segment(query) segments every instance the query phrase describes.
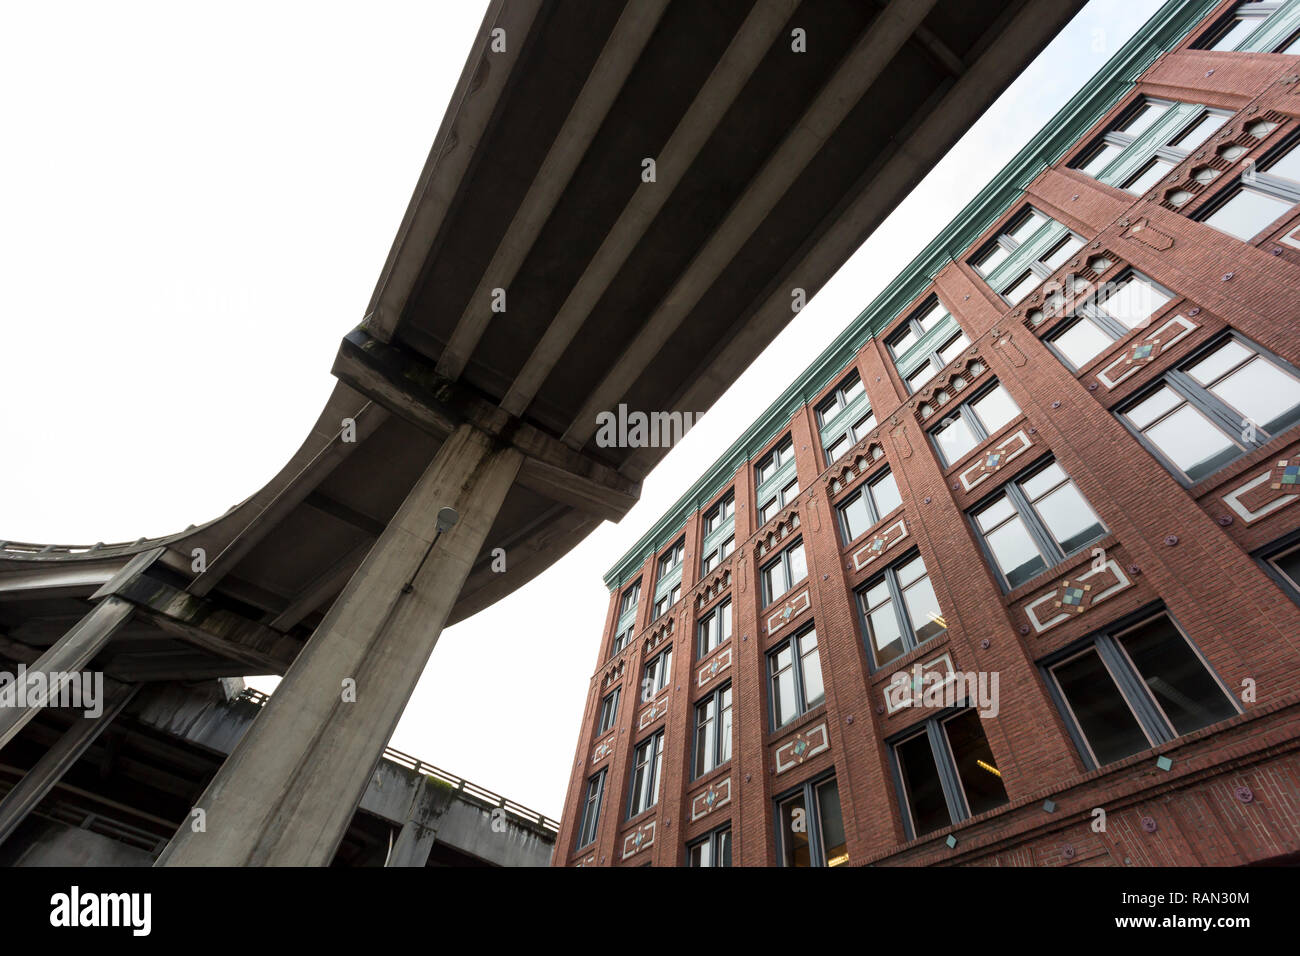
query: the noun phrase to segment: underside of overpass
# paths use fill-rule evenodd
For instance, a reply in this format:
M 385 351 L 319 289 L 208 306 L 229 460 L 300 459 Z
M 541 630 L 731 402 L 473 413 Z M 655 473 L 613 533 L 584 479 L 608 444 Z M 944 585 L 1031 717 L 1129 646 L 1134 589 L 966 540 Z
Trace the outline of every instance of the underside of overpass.
M 502 598 L 549 566 L 604 520 L 619 520 L 639 498 L 640 482 L 669 449 L 598 441 L 598 415 L 623 406 L 640 412 L 703 413 L 790 320 L 797 289 L 809 299 L 1081 6 L 1081 0 L 823 0 L 560 2 L 497 0 L 490 5 L 363 319 L 342 341 L 333 369 L 339 383 L 306 440 L 271 483 L 218 519 L 165 538 L 79 548 L 10 542 L 0 547 L 0 653 L 44 669 L 100 669 L 124 688 L 262 672 L 286 674 L 285 682 L 198 800 L 212 823 L 206 836 L 182 829 L 162 856 L 163 863 L 330 863 L 442 628 Z M 0 712 L 0 747 L 16 737 L 36 708 Z M 434 520 L 444 507 L 455 510 L 455 524 Z

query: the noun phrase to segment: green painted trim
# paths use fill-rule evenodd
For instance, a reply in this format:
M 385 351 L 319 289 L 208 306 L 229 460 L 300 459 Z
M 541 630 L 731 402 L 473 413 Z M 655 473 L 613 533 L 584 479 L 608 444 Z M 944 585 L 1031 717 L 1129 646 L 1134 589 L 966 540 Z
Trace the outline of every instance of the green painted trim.
M 1029 142 L 818 357 L 603 577 L 611 591 L 640 571 L 645 559 L 671 531 L 677 534 L 689 515 L 732 483 L 736 471 L 786 427 L 797 410 L 844 372 L 859 349 L 889 324 L 932 283 L 934 276 L 958 253 L 962 253 L 1021 197 L 1028 184 L 1069 150 L 1133 87 L 1136 81 L 1160 55 L 1180 43 L 1204 18 L 1218 0 L 1168 0 Z

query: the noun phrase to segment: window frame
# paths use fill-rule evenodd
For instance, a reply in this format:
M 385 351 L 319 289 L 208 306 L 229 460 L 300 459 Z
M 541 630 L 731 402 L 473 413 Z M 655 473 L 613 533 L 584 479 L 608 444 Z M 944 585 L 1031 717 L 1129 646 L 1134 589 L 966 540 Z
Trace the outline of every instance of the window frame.
M 966 348 L 970 343 L 970 337 L 936 293 L 932 293 L 891 331 L 884 341 L 896 371 L 908 394 L 912 395 L 924 388 L 927 383 L 953 360 L 943 361 L 941 353 L 962 337 L 966 337 Z M 899 359 L 911 352 L 929 332 L 922 327 L 921 319 L 934 311 L 935 307 L 942 308 L 946 314 L 933 325 L 935 329 L 951 318 L 955 327 L 953 334 L 924 354 L 925 360 L 905 375 L 898 366 Z M 926 366 L 931 369 L 931 375 L 914 389 L 910 379 Z M 912 334 L 914 342 L 901 352 L 896 348 L 896 341 L 906 334 Z
M 759 567 L 759 578 L 763 602 L 762 607 L 766 608 L 807 580 L 808 573 L 807 562 L 807 553 L 801 535 L 781 550 L 774 558 Z M 782 572 L 786 585 L 784 590 L 776 594 L 769 594 L 768 570 L 778 564 L 782 564 Z M 804 549 L 804 576 L 797 581 L 791 581 L 790 554 L 797 548 Z
M 1300 203 L 1300 181 L 1269 172 L 1269 167 L 1275 166 L 1279 161 L 1300 149 L 1300 132 L 1295 132 L 1263 154 L 1257 162 L 1247 161 L 1247 168 L 1206 203 L 1194 211 L 1190 218 L 1248 245 L 1256 245 L 1262 237 L 1272 233 L 1277 222 L 1295 213 L 1295 206 Z M 1207 220 L 1244 190 L 1289 203 L 1291 207 L 1289 211 L 1278 215 L 1248 239 L 1243 239 L 1209 224 Z
M 1061 466 L 1066 481 L 1071 483 L 1097 519 L 1102 528 L 1102 532 L 1066 554 L 1020 485 L 1055 463 L 1059 464 L 1054 454 L 1049 453 L 1024 469 L 966 509 L 965 514 L 988 564 L 996 579 L 1003 594 L 1011 593 L 1037 579 L 1073 556 L 1081 553 L 1091 545 L 1109 535 L 1111 531 L 1070 474 Z M 1003 495 L 1007 496 L 1035 546 L 1039 549 L 1039 556 L 1045 560 L 1045 567 L 1012 587 L 985 537 L 985 533 L 979 526 L 977 515 L 993 505 Z M 1048 491 L 1054 491 L 1058 485 Z
M 1248 445 L 1242 435 L 1244 427 L 1232 407 L 1197 382 L 1183 368 L 1196 364 L 1231 341 L 1235 341 L 1295 379 L 1300 380 L 1300 370 L 1270 350 L 1247 338 L 1236 330 L 1228 328 L 1164 371 L 1113 407 L 1112 413 L 1137 441 L 1186 489 L 1209 480 L 1242 458 L 1260 449 L 1300 425 L 1300 419 L 1275 434 L 1268 434 L 1260 423 L 1255 423 L 1257 439 Z M 1127 413 L 1167 386 L 1239 448 L 1239 452 L 1213 471 L 1193 481 L 1150 439 L 1129 418 Z M 1148 425 L 1148 429 L 1182 405 L 1178 405 Z
M 660 797 L 665 727 L 648 735 L 633 748 L 629 786 L 627 819 L 631 819 L 656 807 Z M 648 768 L 646 791 L 652 795 L 643 807 L 637 808 L 636 780 L 638 771 L 642 765 L 638 756 L 648 745 L 651 749 L 645 764 Z
M 621 695 L 621 684 L 602 698 L 598 715 L 596 736 L 600 737 L 612 730 L 616 722 Z
M 969 455 L 975 452 L 998 432 L 989 433 L 978 413 L 972 406 L 1001 387 L 1006 396 L 1016 407 L 1018 411 L 1012 422 L 1024 415 L 1023 409 L 998 378 L 993 378 L 976 389 L 943 416 L 943 420 L 928 430 L 926 434 L 943 470 L 950 469 Z M 975 444 L 951 462 L 947 460 L 938 438 L 938 433 L 948 427 L 954 415 L 960 417 L 975 438 Z M 1009 427 L 1008 423 L 1000 426 L 999 430 Z
M 731 635 L 734 624 L 733 616 L 732 599 L 728 597 L 714 605 L 706 612 L 700 615 L 696 628 L 696 661 L 702 660 L 720 648 L 731 639 Z M 719 639 L 710 647 L 704 648 L 704 633 L 707 623 L 712 620 L 716 620 Z M 723 614 L 724 608 L 731 612 L 725 615 L 727 622 L 727 633 L 725 637 L 721 636 Z
M 904 507 L 901 494 L 891 466 L 886 464 L 857 485 L 853 490 L 834 505 L 838 527 L 843 547 L 848 547 L 891 514 Z M 887 476 L 892 480 L 899 497 L 899 504 L 890 512 L 881 515 L 873 490 L 876 484 Z M 846 510 L 860 499 L 865 501 L 870 522 L 861 534 L 851 537 Z
M 726 707 L 727 712 L 734 715 L 735 693 L 731 681 L 727 680 L 696 700 L 692 706 L 691 745 L 690 779 L 692 783 L 707 776 L 730 762 L 734 753 L 732 737 L 734 736 L 734 716 L 732 724 L 733 731 L 726 736 L 726 758 L 721 760 L 723 738 L 722 729 L 722 697 L 724 693 L 730 693 L 730 700 Z M 711 703 L 714 708 L 714 716 L 708 719 L 715 721 L 714 744 L 709 765 L 699 770 L 699 747 L 700 714 L 703 707 Z
M 810 869 L 828 867 L 818 792 L 819 788 L 831 782 L 836 783 L 840 814 L 840 826 L 845 832 L 846 858 L 839 863 L 847 863 L 850 859 L 847 854 L 848 828 L 845 824 L 844 802 L 835 768 L 779 793 L 772 798 L 774 835 L 776 839 L 776 855 L 778 867 L 785 868 L 786 838 L 782 824 L 782 805 L 799 797 L 803 798 L 809 848 Z
M 640 704 L 644 705 L 651 702 L 671 685 L 671 662 L 673 646 L 670 644 L 644 662 L 642 666 L 640 693 Z M 655 667 L 654 689 L 647 695 L 647 681 L 652 680 L 649 673 L 652 667 Z
M 929 580 L 937 602 L 939 597 L 938 590 L 934 588 L 934 580 L 918 548 L 914 547 L 853 589 L 854 604 L 857 610 L 859 628 L 865 650 L 869 673 L 874 674 L 889 667 L 916 649 L 944 636 L 948 629 L 945 618 L 944 630 L 923 642 L 918 643 L 915 638 L 915 631 L 898 577 L 898 569 L 914 560 L 920 560 L 925 570 L 925 577 Z M 897 657 L 878 665 L 875 660 L 875 652 L 871 644 L 867 619 L 868 609 L 864 605 L 866 592 L 883 579 L 885 581 L 894 610 L 896 619 L 901 626 L 904 649 Z
M 823 686 L 822 699 L 810 707 L 807 701 L 806 686 L 803 670 L 804 653 L 802 642 L 806 634 L 817 632 L 813 621 L 791 636 L 779 642 L 764 652 L 764 671 L 770 732 L 774 733 L 792 724 L 825 703 L 825 685 L 824 672 L 820 674 Z M 773 679 L 776 675 L 771 670 L 771 663 L 779 652 L 788 645 L 792 647 L 793 657 L 791 665 L 794 677 L 797 711 L 785 723 L 777 724 L 776 717 L 775 694 L 773 690 Z M 823 646 L 821 638 L 817 636 L 818 667 L 822 670 L 821 653 Z
M 1075 375 L 1082 374 L 1083 369 L 1102 358 L 1119 342 L 1130 335 L 1155 323 L 1157 316 L 1169 310 L 1177 311 L 1177 304 L 1185 298 L 1139 270 L 1128 266 L 1107 284 L 1113 287 L 1130 280 L 1141 281 L 1168 297 L 1166 301 L 1133 328 L 1128 327 L 1105 311 L 1104 303 L 1116 293 L 1101 298 L 1102 289 L 1095 291 L 1041 336 L 1042 340 L 1061 364 Z M 1056 340 L 1083 321 L 1089 321 L 1110 339 L 1111 344 L 1093 356 L 1082 366 L 1076 367 L 1056 344 Z
M 576 841 L 575 853 L 597 842 L 599 826 L 605 792 L 605 782 L 608 768 L 604 767 L 587 779 L 587 788 L 583 803 L 583 812 L 580 818 Z M 591 834 L 589 839 L 583 840 L 588 830 L 589 813 Z M 593 787 L 595 788 L 594 797 L 594 812 L 592 812 L 593 800 Z
M 898 751 L 899 746 L 926 735 L 934 761 L 949 818 L 948 824 L 926 831 L 925 836 L 959 824 L 971 818 L 969 798 L 961 781 L 957 763 L 945 725 L 965 713 L 973 711 L 979 720 L 977 707 L 968 701 L 962 701 L 954 706 L 945 708 L 885 739 L 889 754 L 889 761 L 906 841 L 918 838 L 916 823 L 903 774 L 902 763 Z M 1010 805 L 1010 793 L 1007 801 L 1000 806 Z M 1000 769 L 998 775 L 1002 779 Z
M 1065 232 L 1037 258 L 1030 260 L 1014 281 L 997 289 L 991 284 L 990 277 L 997 267 L 986 271 L 977 264 L 996 248 L 1007 254 L 997 265 L 1008 260 L 1021 248 L 1025 240 L 1015 238 L 1014 233 L 1024 221 L 1033 216 L 1041 217 L 1044 221 L 1031 235 L 1036 234 L 1045 224 L 1052 223 L 1063 224 L 1030 204 L 1026 205 L 1004 223 L 998 234 L 978 248 L 976 252 L 966 260 L 976 274 L 1008 305 L 1014 305 L 1024 300 L 1029 293 L 1013 301 L 1006 293 L 1020 284 L 1027 272 L 1038 279 L 1031 291 L 1057 271 L 1061 265 L 1052 266 L 1047 260 L 1053 251 L 1060 247 L 1062 243 L 1073 240 L 1077 243 L 1076 250 L 1084 248 L 1087 242 L 1085 238 L 1067 227 Z
M 1129 106 L 1068 163 L 1068 167 L 1104 184 L 1138 197 L 1146 195 L 1165 177 L 1163 173 L 1144 193 L 1133 193 L 1124 185 L 1104 182 L 1101 175 L 1113 165 L 1114 159 L 1098 169 L 1096 174 L 1086 172 L 1085 167 L 1109 145 L 1121 150 L 1115 159 L 1120 158 L 1171 110 L 1180 106 L 1199 107 L 1199 111 L 1193 114 L 1170 135 L 1169 140 L 1154 147 L 1149 155 L 1124 177 L 1124 182 L 1131 182 L 1157 158 L 1177 167 L 1218 130 L 1212 130 L 1205 138 L 1190 147 L 1174 145 L 1190 131 L 1203 122 L 1207 115 L 1222 116 L 1224 126 L 1234 115 L 1233 111 L 1201 104 L 1143 94 L 1138 96 Z M 1135 134 L 1120 129 L 1139 115 L 1147 105 L 1163 107 L 1161 116 Z
M 726 867 L 721 867 L 718 863 L 711 862 L 705 867 L 697 868 L 725 868 L 734 866 L 735 843 L 730 819 L 700 837 L 690 841 L 686 845 L 686 861 L 688 869 L 694 867 L 691 861 L 693 849 L 707 844 L 709 851 L 709 861 L 717 860 L 719 844 L 724 833 L 731 840 L 728 849 L 730 860 Z
M 1195 643 L 1164 605 L 1156 604 L 1147 606 L 1079 639 L 1035 662 L 1038 671 L 1087 771 L 1102 769 L 1184 737 L 1164 713 L 1121 641 L 1121 637 L 1164 617 L 1178 634 L 1235 711 L 1237 717 L 1244 712 L 1238 701 Z M 1099 762 L 1054 672 L 1056 668 L 1080 658 L 1088 653 L 1096 653 L 1148 742 L 1148 747 L 1104 764 Z M 1207 726 L 1232 718 L 1226 717 Z

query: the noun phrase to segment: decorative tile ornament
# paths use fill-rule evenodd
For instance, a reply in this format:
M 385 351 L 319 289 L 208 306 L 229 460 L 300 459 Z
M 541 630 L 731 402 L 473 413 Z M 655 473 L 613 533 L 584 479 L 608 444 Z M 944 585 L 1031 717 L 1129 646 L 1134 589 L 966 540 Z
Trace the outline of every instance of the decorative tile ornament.
M 614 749 L 614 739 L 612 735 L 609 738 L 598 743 L 593 750 L 592 763 L 596 764 L 610 755 Z
M 1041 634 L 1085 611 L 1132 585 L 1131 580 L 1114 560 L 1107 560 L 1105 564 L 1061 580 L 1050 590 L 1025 606 L 1025 613 L 1035 632 Z
M 809 609 L 811 605 L 810 592 L 805 588 L 802 592 L 791 598 L 767 617 L 767 631 L 769 635 L 778 631 L 790 621 Z
M 1223 496 L 1222 501 L 1247 524 L 1256 521 L 1294 502 L 1300 495 L 1300 455 L 1292 455 L 1287 458 L 1276 459 L 1266 471 L 1252 474 L 1248 480 Z
M 1156 359 L 1165 351 L 1197 329 L 1199 325 L 1179 313 L 1169 318 L 1126 349 L 1113 361 L 1097 373 L 1097 378 L 1107 389 L 1111 389 Z
M 926 692 L 937 693 L 957 677 L 949 652 L 944 652 L 924 662 L 911 665 L 910 669 L 897 672 L 883 688 L 885 710 L 890 715 L 921 702 Z
M 796 767 L 812 757 L 826 751 L 830 748 L 829 734 L 827 724 L 823 722 L 809 729 L 801 731 L 778 746 L 774 754 L 776 774 L 780 774 Z
M 699 669 L 697 676 L 697 686 L 702 687 L 732 665 L 732 651 L 729 646 L 714 655 L 709 662 Z
M 625 836 L 623 844 L 622 858 L 626 859 L 653 845 L 655 837 L 656 821 L 651 820 Z
M 971 490 L 1031 447 L 1032 443 L 1023 429 L 1003 438 L 1001 442 L 960 474 L 961 485 L 967 491 Z
M 851 556 L 855 570 L 861 570 L 886 552 L 900 540 L 906 537 L 908 533 L 904 518 L 900 518 L 874 535 Z
M 638 720 L 638 729 L 644 729 L 665 714 L 668 709 L 668 693 L 666 689 L 660 697 L 642 712 Z
M 691 800 L 691 820 L 695 821 L 701 819 L 710 814 L 715 810 L 731 802 L 732 796 L 731 777 L 712 783 L 704 790 L 694 795 Z

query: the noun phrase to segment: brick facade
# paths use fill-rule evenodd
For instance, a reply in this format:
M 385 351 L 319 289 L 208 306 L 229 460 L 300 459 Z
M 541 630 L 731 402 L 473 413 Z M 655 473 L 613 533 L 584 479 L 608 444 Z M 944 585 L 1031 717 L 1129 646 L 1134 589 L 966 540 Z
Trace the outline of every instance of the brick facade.
M 657 553 L 645 557 L 636 631 L 628 647 L 610 657 L 621 588 L 615 589 L 584 716 L 555 856 L 556 865 L 684 865 L 687 844 L 729 821 L 735 865 L 777 865 L 776 797 L 805 781 L 836 774 L 850 864 L 1112 865 L 1237 864 L 1300 853 L 1300 607 L 1256 555 L 1300 528 L 1300 508 L 1274 484 L 1279 461 L 1300 462 L 1300 428 L 1294 428 L 1187 488 L 1119 422 L 1113 409 L 1228 328 L 1300 367 L 1300 247 L 1280 241 L 1300 226 L 1300 206 L 1251 245 L 1194 220 L 1197 210 L 1234 182 L 1242 162 L 1260 156 L 1300 129 L 1300 56 L 1189 50 L 1198 32 L 1232 7 L 1224 2 L 1176 49 L 1163 53 L 1079 145 L 1034 178 L 1018 202 L 946 266 L 901 318 L 935 293 L 971 341 L 960 357 L 909 396 L 881 334 L 865 342 L 851 364 L 735 473 L 735 552 L 701 578 L 702 508 L 658 544 L 662 552 L 685 534 L 682 599 L 658 621 L 650 621 Z M 1148 609 L 1164 609 L 1202 656 L 1242 713 L 1096 769 L 1082 755 L 1050 690 L 1040 662 L 1085 637 Z M 889 741 L 931 715 L 921 708 L 887 708 L 886 688 L 895 672 L 946 656 L 956 670 L 999 673 L 999 713 L 981 721 L 1009 801 L 996 809 L 908 840 Z M 1028 203 L 1088 240 L 1056 274 L 1102 283 L 1134 268 L 1175 294 L 1150 322 L 1118 340 L 1075 375 L 1050 349 L 1027 317 L 1044 302 L 1043 287 L 1011 309 L 966 261 Z M 972 506 L 1050 452 L 1108 529 L 1104 537 L 1004 594 L 967 515 Z M 1068 167 L 1094 136 L 1141 95 L 1232 110 L 1225 125 L 1141 198 Z M 909 548 L 922 556 L 947 629 L 873 673 L 854 591 Z M 777 731 L 770 729 L 765 653 L 810 621 L 818 634 L 826 701 Z M 926 433 L 943 416 L 942 390 L 951 404 L 996 377 L 1022 414 L 946 468 Z M 815 407 L 854 368 L 864 384 L 878 426 L 829 467 L 818 434 Z M 691 779 L 694 704 L 728 679 L 733 689 L 732 759 L 699 779 Z M 757 528 L 753 463 L 788 434 L 793 442 L 800 494 L 771 520 Z M 894 475 L 903 505 L 846 546 L 834 507 L 886 466 Z M 658 804 L 634 819 L 626 819 L 634 746 L 659 728 L 666 730 Z M 807 563 L 807 579 L 764 607 L 758 572 L 772 555 L 801 535 Z M 697 660 L 694 635 L 701 616 L 729 596 L 733 636 L 710 655 Z M 607 769 L 597 840 L 579 851 L 575 845 L 588 778 Z M 673 677 L 662 695 L 643 704 L 638 686 L 644 661 L 672 643 Z M 1058 617 L 1053 593 L 1100 567 L 1082 610 Z M 1207 188 L 1188 179 L 1225 142 L 1247 147 Z M 1130 369 L 1122 360 L 1176 315 L 1181 336 Z M 616 685 L 624 689 L 614 729 L 599 739 L 594 735 L 601 697 Z M 980 464 L 995 449 L 1016 452 L 1004 469 Z M 864 545 L 883 535 L 884 555 L 865 564 Z M 1244 130 L 1264 116 L 1277 125 L 1261 138 Z M 1176 207 L 1166 197 L 1185 185 L 1193 198 Z M 1097 807 L 1106 811 L 1105 832 L 1092 828 Z

